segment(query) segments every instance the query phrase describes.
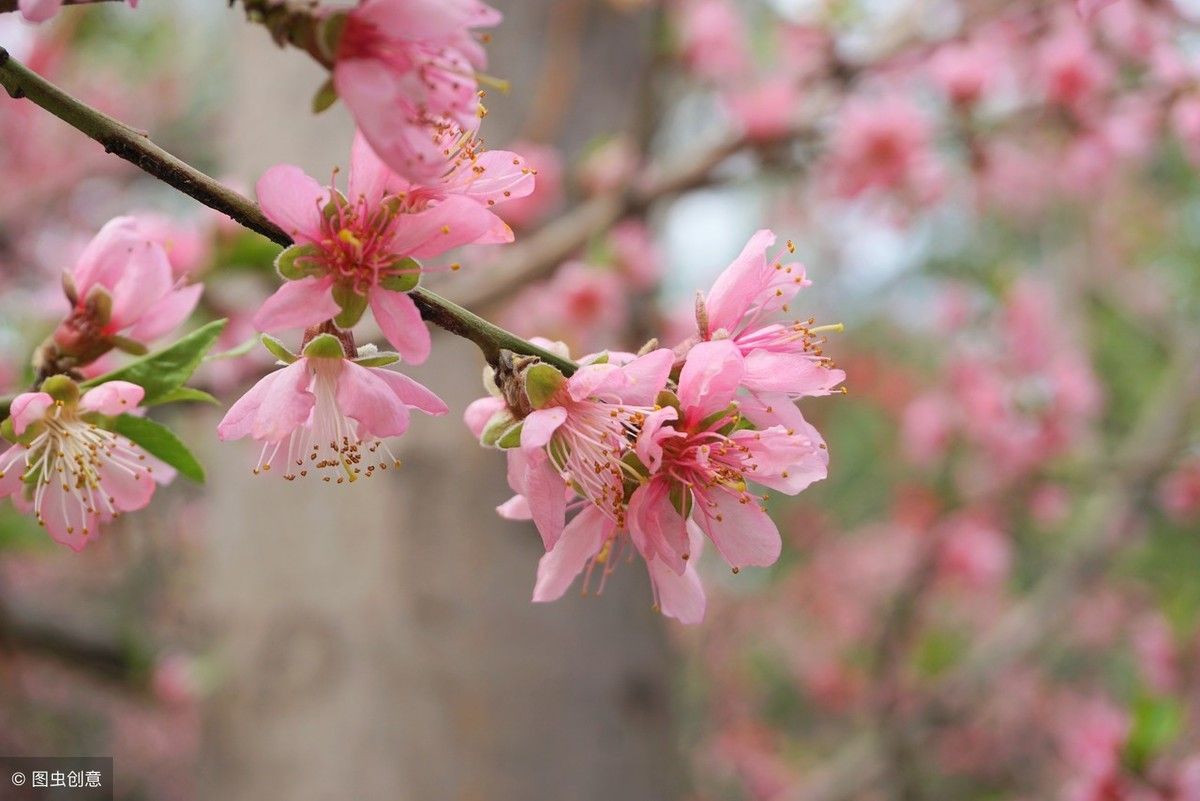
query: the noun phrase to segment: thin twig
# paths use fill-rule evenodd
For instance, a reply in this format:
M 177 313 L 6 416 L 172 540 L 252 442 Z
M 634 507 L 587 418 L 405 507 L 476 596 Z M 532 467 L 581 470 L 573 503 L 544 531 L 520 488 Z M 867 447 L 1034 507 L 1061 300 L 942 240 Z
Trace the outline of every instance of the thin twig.
M 282 246 L 292 245 L 292 239 L 266 217 L 254 202 L 218 182 L 154 144 L 148 137 L 76 99 L 27 68 L 0 47 L 0 83 L 13 98 L 25 98 L 53 114 L 104 146 L 106 150 L 130 162 L 144 171 Z M 569 375 L 577 368 L 573 363 L 503 330 L 429 290 L 418 288 L 411 293 L 425 319 L 475 343 L 489 360 L 494 361 L 501 349 L 541 358 Z

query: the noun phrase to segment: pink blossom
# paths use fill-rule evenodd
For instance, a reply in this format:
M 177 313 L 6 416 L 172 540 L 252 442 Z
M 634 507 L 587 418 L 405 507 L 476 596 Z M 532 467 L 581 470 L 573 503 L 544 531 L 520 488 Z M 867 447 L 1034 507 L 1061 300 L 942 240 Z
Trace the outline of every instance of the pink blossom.
M 833 368 L 830 360 L 822 355 L 820 330 L 811 327 L 813 321 L 771 321 L 780 313 L 786 313 L 799 291 L 810 283 L 801 264 L 768 259 L 766 252 L 777 240 L 770 230 L 760 230 L 752 236 L 739 256 L 719 275 L 709 292 L 697 301 L 697 336 L 700 341 L 730 340 L 744 359 L 744 367 L 739 372 L 741 386 L 754 396 L 758 405 L 769 414 L 782 415 L 793 399 L 831 394 L 845 378 L 844 372 Z
M 533 191 L 532 173 L 515 154 L 499 151 L 484 153 L 462 151 L 453 157 L 452 168 L 434 185 L 410 184 L 389 170 L 360 135 L 354 142 L 348 180 L 349 199 L 332 187 L 323 187 L 296 167 L 284 164 L 271 169 L 258 181 L 257 194 L 265 214 L 291 236 L 296 244 L 282 252 L 276 264 L 287 281 L 257 312 L 254 324 L 264 331 L 308 327 L 335 317 L 343 327 L 353 326 L 368 304 L 386 337 L 405 359 L 418 364 L 428 356 L 431 341 L 416 306 L 406 292 L 416 285 L 422 267 L 414 260 L 439 255 L 461 244 L 512 241 L 512 231 L 489 208 L 497 203 Z
M 333 68 L 333 84 L 373 148 L 390 167 L 413 180 L 435 180 L 444 170 L 444 134 L 455 127 L 467 133 L 477 131 L 480 117 L 476 70 L 486 67 L 486 56 L 472 29 L 497 25 L 502 15 L 478 0 L 362 0 L 347 14 Z
M 619 223 L 609 232 L 609 245 L 612 251 L 613 261 L 630 287 L 639 290 L 650 290 L 661 281 L 663 259 L 654 241 L 650 230 L 642 221 L 632 218 Z
M 824 444 L 811 428 L 799 430 L 773 425 L 759 430 L 737 427 L 740 418 L 734 399 L 746 376 L 746 360 L 732 340 L 718 340 L 698 343 L 689 351 L 678 381 L 678 407 L 668 405 L 648 416 L 637 439 L 636 453 L 651 476 L 630 497 L 628 515 L 631 534 L 641 553 L 653 553 L 679 574 L 691 555 L 685 522 L 689 518 L 714 544 L 721 555 L 733 568 L 771 565 L 779 556 L 781 541 L 776 526 L 761 505 L 762 498 L 749 493 L 748 483 L 754 483 L 789 494 L 798 493 L 810 484 L 825 477 L 828 458 Z
M 684 62 L 699 78 L 715 81 L 721 81 L 742 73 L 748 65 L 749 57 L 746 48 L 747 36 L 741 16 L 730 0 L 689 0 L 680 5 L 677 14 L 680 45 Z
M 961 581 L 968 586 L 978 589 L 995 589 L 1007 578 L 1012 559 L 1012 548 L 1004 534 L 987 521 L 964 515 L 948 522 L 944 541 L 940 552 L 939 567 L 943 574 Z
M 835 192 L 842 197 L 854 198 L 870 190 L 905 191 L 921 202 L 927 202 L 937 196 L 940 186 L 939 170 L 930 148 L 931 134 L 929 122 L 923 113 L 905 97 L 890 95 L 879 98 L 853 98 L 845 103 L 838 118 L 831 142 L 832 150 L 829 161 Z
M 749 139 L 760 141 L 769 141 L 782 138 L 794 129 L 796 124 L 796 114 L 801 102 L 800 91 L 794 80 L 786 76 L 774 76 L 754 83 L 748 88 L 733 88 L 724 95 L 724 102 L 731 115 Z
M 448 412 L 444 402 L 424 386 L 405 375 L 373 364 L 397 360 L 397 355 L 379 354 L 364 349 L 353 359 L 346 355 L 345 345 L 333 334 L 322 332 L 305 345 L 304 354 L 264 377 L 232 406 L 218 426 L 218 436 L 224 441 L 249 437 L 264 444 L 254 473 L 280 466 L 284 479 L 293 480 L 314 471 L 326 482 L 340 483 L 371 477 L 376 471 L 400 464 L 384 440 L 402 435 L 408 428 L 412 408 L 434 416 Z
M 1094 49 L 1086 33 L 1076 26 L 1067 26 L 1044 41 L 1038 49 L 1037 60 L 1038 79 L 1047 101 L 1077 110 L 1109 86 L 1113 78 L 1113 71 L 1109 62 Z
M 56 344 L 62 352 L 77 356 L 81 363 L 90 362 L 113 346 L 113 338 L 119 336 L 141 343 L 148 343 L 163 336 L 182 323 L 193 312 L 202 291 L 201 284 L 182 286 L 176 282 L 167 253 L 136 217 L 118 217 L 108 222 L 84 249 L 70 275 L 70 290 L 73 310 L 54 335 Z
M 175 472 L 126 438 L 104 428 L 106 418 L 136 411 L 145 393 L 142 387 L 123 381 L 111 381 L 81 393 L 74 381 L 58 375 L 44 382 L 42 391 L 19 394 L 11 404 L 12 437 L 15 444 L 0 455 L 0 497 L 10 497 L 21 510 L 30 510 L 54 540 L 78 551 L 99 536 L 101 526 L 126 512 L 139 510 L 148 504 L 158 483 L 169 483 Z
M 994 84 L 999 53 L 994 49 L 977 42 L 948 44 L 938 49 L 929 61 L 930 74 L 934 81 L 952 103 L 959 106 L 968 107 L 978 103 Z

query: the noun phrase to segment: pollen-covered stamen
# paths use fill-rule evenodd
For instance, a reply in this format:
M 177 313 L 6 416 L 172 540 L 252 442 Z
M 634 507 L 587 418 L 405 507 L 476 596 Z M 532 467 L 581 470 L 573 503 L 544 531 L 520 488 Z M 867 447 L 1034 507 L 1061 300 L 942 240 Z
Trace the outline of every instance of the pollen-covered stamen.
M 365 439 L 360 436 L 358 424 L 342 412 L 336 400 L 337 378 L 342 366 L 341 360 L 313 358 L 308 361 L 314 365 L 312 391 L 315 401 L 311 417 L 305 425 L 297 427 L 286 439 L 265 444 L 253 473 L 269 472 L 278 465 L 287 481 L 317 475 L 325 482 L 341 484 L 371 477 L 378 471 L 386 471 L 389 466 L 399 467 L 401 462 L 384 442 L 369 437 Z
M 58 401 L 44 418 L 44 429 L 30 443 L 26 454 L 23 480 L 33 486 L 33 505 L 37 521 L 44 527 L 50 517 L 63 522 L 66 534 L 83 538 L 95 533 L 97 523 L 117 517 L 122 509 L 105 482 L 130 480 L 151 482 L 153 477 L 144 452 L 127 439 L 80 418 L 72 408 Z

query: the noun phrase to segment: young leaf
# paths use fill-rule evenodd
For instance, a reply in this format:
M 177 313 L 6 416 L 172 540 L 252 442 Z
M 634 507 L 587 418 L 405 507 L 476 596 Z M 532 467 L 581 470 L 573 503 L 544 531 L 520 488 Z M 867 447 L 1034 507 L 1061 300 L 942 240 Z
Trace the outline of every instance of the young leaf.
M 201 402 L 219 405 L 219 401 L 210 394 L 204 391 L 190 387 L 182 386 L 166 393 L 157 398 L 152 404 L 142 404 L 152 406 L 178 402 Z
M 128 381 L 143 387 L 146 392 L 143 404 L 153 404 L 162 396 L 184 385 L 197 368 L 228 322 L 223 319 L 209 323 L 184 337 L 169 347 L 141 358 L 121 368 L 85 382 L 81 386 L 89 388 L 114 380 Z
M 141 447 L 147 452 L 173 467 L 181 474 L 198 483 L 203 483 L 205 479 L 203 468 L 188 449 L 171 430 L 151 419 L 125 414 L 115 417 L 113 430 Z

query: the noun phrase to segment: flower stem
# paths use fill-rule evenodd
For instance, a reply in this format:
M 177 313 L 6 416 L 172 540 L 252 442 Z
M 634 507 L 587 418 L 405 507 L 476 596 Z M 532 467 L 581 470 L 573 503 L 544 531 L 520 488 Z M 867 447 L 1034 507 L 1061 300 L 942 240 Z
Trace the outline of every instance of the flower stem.
M 292 238 L 268 219 L 254 202 L 218 182 L 154 144 L 147 135 L 85 104 L 44 79 L 12 57 L 0 46 L 0 83 L 11 97 L 28 99 L 104 146 L 105 151 L 116 155 L 207 206 L 225 214 L 234 221 L 284 247 L 292 244 Z M 495 364 L 501 350 L 539 357 L 569 375 L 577 368 L 575 364 L 512 334 L 423 287 L 410 293 L 426 320 L 476 344 L 489 362 Z

